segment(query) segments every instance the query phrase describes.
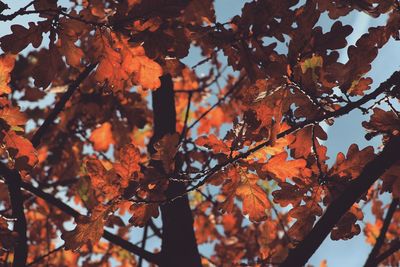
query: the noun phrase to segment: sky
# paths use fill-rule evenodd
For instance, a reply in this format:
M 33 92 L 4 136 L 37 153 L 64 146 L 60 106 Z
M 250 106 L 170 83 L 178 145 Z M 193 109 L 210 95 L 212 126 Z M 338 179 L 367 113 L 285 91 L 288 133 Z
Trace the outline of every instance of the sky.
M 355 110 L 347 116 L 337 119 L 332 127 L 327 128 L 329 137 L 325 144 L 328 148 L 328 155 L 331 159 L 330 162 L 333 163 L 338 152 L 342 152 L 346 153 L 349 146 L 355 142 L 362 148 L 371 145 L 377 148 L 380 144 L 380 137 L 373 138 L 371 141 L 366 141 L 364 137 L 365 132 L 361 126 L 361 122 L 368 119 L 369 116 L 362 115 L 360 111 Z M 308 263 L 318 267 L 322 260 L 326 259 L 329 266 L 362 266 L 371 249 L 369 245 L 365 243 L 365 238 L 362 232 L 361 234 L 347 241 L 333 241 L 328 237 L 310 260 Z M 371 88 L 374 88 L 389 77 L 391 73 L 399 69 L 400 55 L 400 47 L 393 39 L 381 49 L 377 58 L 373 63 L 369 76 L 373 78 L 374 82 Z M 369 27 L 384 24 L 386 20 L 386 16 L 382 16 L 376 19 L 372 18 L 365 14 L 357 11 L 351 13 L 349 16 L 339 19 L 345 24 L 351 25 L 355 30 L 347 39 L 349 45 L 354 44 L 360 36 L 366 32 Z M 222 23 L 227 21 L 235 15 L 241 13 L 241 9 L 246 1 L 236 0 L 215 0 L 215 6 L 217 21 Z M 12 22 L 2 23 L 2 27 L 0 27 L 0 36 L 10 33 L 10 25 L 15 24 L 27 25 L 28 21 L 36 20 L 34 15 L 19 17 Z M 199 50 L 195 47 L 191 48 L 189 56 L 183 60 L 188 66 L 192 66 L 201 60 Z M 318 23 L 324 29 L 329 29 L 334 22 L 329 19 L 324 13 Z M 3 1 L 15 10 L 24 5 L 29 1 L 11 0 Z M 142 235 L 140 230 L 133 230 L 131 236 L 133 242 L 141 240 Z M 160 243 L 155 238 L 148 240 L 148 249 L 159 247 Z M 206 255 L 209 255 L 211 251 L 211 245 L 202 245 L 199 250 Z M 208 66 L 205 64 L 196 69 L 197 74 L 208 73 Z M 346 62 L 347 58 L 346 49 L 342 49 L 340 56 L 340 62 Z M 46 102 L 51 103 L 55 96 L 50 95 Z M 33 47 L 29 47 L 25 51 L 26 54 Z M 366 213 L 366 218 L 372 218 L 370 214 Z M 228 68 L 226 74 L 233 71 Z M 280 49 L 285 50 L 284 43 Z M 369 206 L 364 210 L 369 212 Z M 161 223 L 158 218 L 157 223 Z

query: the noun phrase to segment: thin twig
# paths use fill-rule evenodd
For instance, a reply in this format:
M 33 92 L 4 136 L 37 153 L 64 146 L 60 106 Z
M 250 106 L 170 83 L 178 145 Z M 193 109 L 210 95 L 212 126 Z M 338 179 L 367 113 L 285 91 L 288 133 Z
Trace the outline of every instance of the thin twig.
M 52 250 L 45 254 L 37 258 L 30 263 L 26 265 L 28 266 L 32 266 L 39 263 L 46 258 L 52 254 L 62 249 L 63 247 L 64 249 L 64 245 L 62 245 L 58 247 L 57 248 Z
M 35 148 L 39 146 L 42 136 L 47 132 L 48 128 L 55 120 L 75 91 L 80 85 L 88 76 L 92 70 L 96 67 L 97 64 L 91 64 L 86 67 L 84 71 L 80 73 L 76 80 L 71 83 L 68 87 L 68 90 L 63 94 L 61 98 L 56 104 L 54 108 L 43 123 L 35 133 L 31 140 L 32 143 Z
M 182 141 L 182 140 L 186 139 L 187 130 L 187 126 L 190 110 L 191 105 L 191 101 L 193 94 L 194 93 L 189 93 L 188 96 L 188 101 L 185 115 L 184 124 L 182 131 L 180 135 L 179 141 L 178 143 L 179 145 Z
M 399 250 L 400 250 L 400 239 L 398 239 L 393 241 L 392 241 L 389 248 L 377 257 L 374 262 L 375 262 L 375 265 L 372 266 L 376 266 L 381 262 Z
M 245 76 L 242 76 L 228 91 L 223 97 L 218 99 L 218 101 L 207 110 L 199 116 L 199 118 L 190 125 L 187 129 L 187 131 L 188 131 L 194 127 L 196 125 L 205 117 L 215 108 L 221 104 L 223 102 L 238 88 L 240 84 L 245 78 Z
M 399 199 L 398 198 L 394 199 L 393 199 L 385 217 L 382 228 L 381 227 L 380 233 L 373 248 L 370 253 L 364 266 L 367 267 L 375 265 L 373 263 L 378 255 L 385 241 L 387 231 L 388 231 L 390 224 L 390 223 L 399 203 Z
M 137 255 L 140 255 L 149 262 L 159 264 L 160 260 L 160 255 L 149 252 L 126 240 L 118 236 L 113 234 L 106 230 L 104 230 L 103 237 L 110 242 L 123 248 L 128 251 Z M 56 207 L 67 214 L 75 218 L 82 216 L 80 213 L 62 201 L 34 186 L 26 182 L 22 182 L 21 185 L 22 188 L 41 198 L 47 202 L 47 203 Z M 8 169 L 7 167 L 0 163 L 0 172 L 4 172 L 4 168 Z
M 147 223 L 146 226 L 144 228 L 142 240 L 141 247 L 144 251 L 145 249 L 146 243 L 148 236 L 147 236 L 148 234 L 148 230 L 149 226 Z M 143 258 L 140 254 L 138 262 L 138 267 L 142 267 L 143 262 Z

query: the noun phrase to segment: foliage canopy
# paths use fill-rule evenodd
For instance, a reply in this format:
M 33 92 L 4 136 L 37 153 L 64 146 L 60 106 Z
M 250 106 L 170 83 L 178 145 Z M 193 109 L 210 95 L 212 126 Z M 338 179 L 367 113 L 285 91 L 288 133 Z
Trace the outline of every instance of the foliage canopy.
M 33 0 L 19 10 L 0 1 L 0 21 L 11 21 L 31 14 L 37 17 L 25 25 L 13 24 L 10 33 L 0 37 L 0 139 L 1 145 L 0 182 L 0 261 L 6 266 L 141 266 L 143 260 L 162 266 L 276 266 L 303 266 L 329 234 L 333 240 L 346 240 L 364 232 L 367 242 L 373 246 L 365 266 L 388 265 L 398 266 L 400 259 L 400 212 L 398 208 L 400 195 L 400 125 L 399 100 L 400 72 L 389 73 L 386 81 L 375 87 L 368 73 L 380 49 L 391 40 L 400 40 L 400 2 L 393 0 L 330 1 L 326 0 L 288 1 L 256 0 L 245 3 L 240 13 L 227 22 L 217 22 L 213 0 L 85 0 L 81 1 Z M 359 148 L 356 139 L 346 153 L 340 153 L 330 165 L 324 141 L 329 138 L 328 130 L 337 119 L 357 109 L 368 115 L 368 120 L 356 122 L 364 126 L 366 139 L 381 138 L 383 146 Z M 386 24 L 371 28 L 349 47 L 346 39 L 353 31 L 353 27 L 342 23 L 341 18 L 353 11 L 363 12 L 372 17 L 387 16 Z M 202 60 L 193 67 L 183 64 L 193 46 L 201 51 Z M 143 239 L 138 245 L 130 241 L 130 231 L 135 227 L 143 227 Z M 161 240 L 159 251 L 146 251 L 146 240 L 154 237 Z M 211 255 L 200 255 L 197 245 L 214 242 Z M 327 14 L 332 21 L 330 30 L 317 26 L 322 14 Z M 374 220 L 365 222 L 366 207 L 371 207 Z M 338 53 L 346 48 L 348 60 L 341 64 Z M 200 66 L 208 66 L 208 73 L 201 75 L 195 71 Z

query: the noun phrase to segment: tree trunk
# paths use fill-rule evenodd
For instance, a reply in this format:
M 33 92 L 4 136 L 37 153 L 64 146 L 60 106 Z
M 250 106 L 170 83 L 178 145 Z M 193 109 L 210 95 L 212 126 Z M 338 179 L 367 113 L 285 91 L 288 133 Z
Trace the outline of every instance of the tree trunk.
M 189 203 L 188 197 L 186 195 L 182 197 L 161 206 L 162 224 L 162 241 L 161 250 L 162 258 L 160 267 L 194 267 L 201 266 L 201 262 L 194 233 L 193 224 L 193 218 Z M 154 133 L 150 145 L 150 152 L 154 153 L 153 144 L 167 134 L 172 134 L 176 132 L 176 115 L 174 99 L 173 85 L 171 76 L 168 74 L 161 77 L 161 87 L 152 94 L 152 103 L 154 115 Z M 186 188 L 185 184 L 181 182 L 170 181 L 166 194 L 166 198 L 182 194 Z

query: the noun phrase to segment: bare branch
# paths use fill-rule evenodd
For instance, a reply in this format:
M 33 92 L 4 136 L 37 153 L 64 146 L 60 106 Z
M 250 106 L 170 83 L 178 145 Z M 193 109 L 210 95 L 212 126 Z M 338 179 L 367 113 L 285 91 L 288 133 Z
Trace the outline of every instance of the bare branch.
M 17 220 L 14 223 L 14 230 L 18 235 L 16 246 L 14 248 L 14 254 L 13 267 L 25 266 L 28 252 L 27 225 L 26 219 L 24 211 L 24 198 L 20 189 L 21 185 L 21 177 L 18 172 L 19 171 L 9 169 L 1 163 L 0 173 L 4 178 L 8 187 L 10 199 L 12 210 L 12 217 Z
M 371 266 L 373 266 L 373 264 L 380 251 L 385 240 L 386 234 L 389 228 L 390 224 L 390 223 L 399 203 L 399 199 L 393 199 L 393 200 L 388 210 L 382 227 L 380 231 L 380 233 L 373 248 L 370 253 L 364 266 L 366 267 Z
M 62 245 L 58 247 L 39 257 L 34 260 L 28 264 L 26 265 L 29 266 L 33 266 L 39 263 L 46 258 L 56 252 L 57 252 L 63 248 L 64 248 L 64 245 Z
M 242 76 L 228 91 L 223 97 L 218 99 L 218 101 L 202 114 L 199 117 L 199 118 L 188 127 L 187 126 L 187 131 L 189 131 L 191 129 L 205 117 L 215 108 L 218 106 L 228 98 L 238 87 L 243 80 L 244 80 L 245 76 Z
M 391 242 L 390 248 L 378 256 L 375 260 L 372 266 L 376 266 L 381 262 L 390 256 L 395 253 L 399 250 L 400 250 L 400 240 L 398 239 L 396 240 Z
M 64 107 L 67 102 L 82 82 L 87 78 L 91 71 L 95 68 L 97 64 L 91 64 L 86 67 L 84 71 L 80 73 L 76 80 L 71 83 L 68 87 L 67 91 L 63 94 L 60 100 L 56 104 L 54 108 L 40 127 L 35 133 L 31 140 L 32 143 L 35 148 L 39 146 L 41 139 L 45 133 L 48 129 L 48 127 L 52 124 Z

